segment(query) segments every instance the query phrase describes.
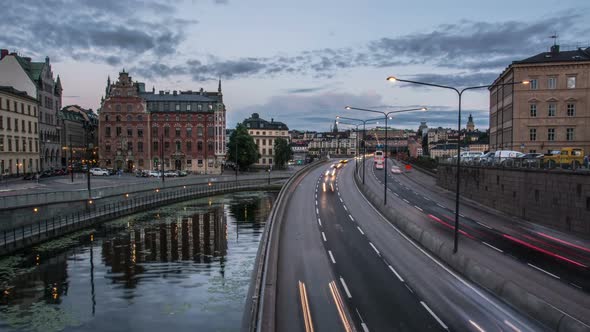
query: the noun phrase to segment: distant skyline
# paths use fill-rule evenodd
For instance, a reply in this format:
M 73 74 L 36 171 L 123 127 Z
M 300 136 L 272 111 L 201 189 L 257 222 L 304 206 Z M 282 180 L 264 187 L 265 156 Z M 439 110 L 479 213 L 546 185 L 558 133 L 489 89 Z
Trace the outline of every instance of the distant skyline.
M 429 127 L 456 127 L 456 96 L 448 91 L 390 84 L 384 80 L 388 75 L 460 86 L 491 83 L 509 63 L 547 50 L 553 43 L 551 35 L 557 34 L 562 49 L 588 45 L 590 7 L 585 0 L 557 1 L 553 0 L 477 2 L 464 0 L 442 2 L 422 0 L 400 4 L 393 1 L 372 1 L 370 7 L 366 3 L 347 1 L 288 1 L 186 0 L 173 3 L 161 0 L 45 1 L 22 0 L 5 3 L 0 18 L 0 46 L 40 61 L 50 56 L 55 74 L 60 75 L 64 89 L 63 105 L 75 104 L 97 110 L 109 75 L 114 81 L 123 67 L 136 80 L 146 83 L 146 89 L 167 90 L 217 90 L 217 78 L 222 78 L 224 98 L 228 111 L 227 127 L 232 128 L 255 111 L 265 118 L 285 122 L 291 129 L 327 131 L 338 114 L 366 118 L 365 114 L 343 110 L 345 105 L 368 108 L 395 105 L 402 108 L 414 105 L 427 106 L 430 112 L 407 113 L 395 118 L 392 125 L 399 128 L 417 129 L 421 120 L 427 121 Z M 464 96 L 464 126 L 470 112 L 478 129 L 488 128 L 488 93 L 484 90 Z

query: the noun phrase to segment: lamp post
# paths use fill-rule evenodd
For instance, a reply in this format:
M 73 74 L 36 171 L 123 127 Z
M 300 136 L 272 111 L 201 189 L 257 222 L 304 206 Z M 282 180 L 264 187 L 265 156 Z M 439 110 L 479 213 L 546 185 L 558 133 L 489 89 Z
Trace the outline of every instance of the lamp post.
M 457 154 L 456 193 L 455 221 L 454 234 L 454 247 L 453 251 L 455 254 L 458 250 L 459 218 L 459 209 L 460 187 L 460 155 L 461 151 L 460 142 L 461 119 L 462 96 L 465 91 L 479 89 L 488 88 L 498 86 L 510 86 L 522 84 L 529 84 L 529 81 L 522 81 L 505 83 L 485 85 L 466 87 L 461 89 L 454 87 L 431 83 L 400 79 L 390 75 L 386 80 L 390 82 L 397 82 L 395 81 L 439 88 L 451 90 L 456 92 L 458 96 L 458 127 Z
M 363 169 L 362 182 L 364 185 L 365 181 L 365 165 L 366 145 L 366 130 L 365 132 L 367 122 L 371 122 L 381 120 L 381 118 L 369 119 L 364 120 L 360 119 L 353 118 L 341 116 L 336 116 L 337 120 L 339 119 L 343 119 L 347 120 L 356 121 L 362 122 L 363 126 L 363 140 L 362 138 L 363 144 Z
M 89 122 L 84 122 L 83 125 L 83 129 L 85 130 L 86 148 L 86 161 L 87 171 L 86 169 L 87 177 L 87 185 L 89 198 L 91 201 L 92 197 L 91 194 L 90 163 L 90 159 L 92 156 L 88 156 L 88 152 L 90 148 L 90 135 L 94 130 L 94 126 Z
M 427 109 L 426 107 L 409 109 L 401 110 L 396 110 L 388 112 L 379 111 L 375 110 L 346 106 L 345 109 L 350 110 L 356 110 L 366 112 L 370 112 L 383 114 L 385 119 L 385 147 L 384 170 L 384 205 L 386 205 L 387 199 L 387 170 L 388 148 L 388 139 L 387 134 L 388 126 L 387 121 L 391 114 L 401 113 L 415 111 L 426 111 Z

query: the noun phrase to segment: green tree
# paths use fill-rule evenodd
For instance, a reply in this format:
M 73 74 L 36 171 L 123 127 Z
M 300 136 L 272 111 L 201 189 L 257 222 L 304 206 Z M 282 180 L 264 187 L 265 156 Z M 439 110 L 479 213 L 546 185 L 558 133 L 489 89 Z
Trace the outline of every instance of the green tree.
M 288 161 L 292 159 L 293 153 L 290 146 L 286 139 L 280 138 L 276 138 L 274 144 L 274 163 L 278 168 L 283 168 Z
M 260 155 L 258 152 L 258 148 L 253 138 L 249 134 L 247 128 L 242 124 L 238 124 L 232 134 L 230 135 L 228 145 L 228 152 L 226 160 L 237 163 L 242 170 L 246 169 L 251 165 L 258 161 Z M 235 159 L 237 154 L 237 160 Z

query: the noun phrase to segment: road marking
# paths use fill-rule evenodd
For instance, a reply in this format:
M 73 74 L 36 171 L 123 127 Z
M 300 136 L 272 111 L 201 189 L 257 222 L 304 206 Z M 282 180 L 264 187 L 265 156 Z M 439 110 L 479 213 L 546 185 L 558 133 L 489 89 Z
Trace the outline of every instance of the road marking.
M 347 207 L 344 205 L 343 206 L 346 211 L 348 211 Z
M 423 212 L 423 209 L 417 206 L 414 206 L 416 209 L 422 212 Z
M 422 196 L 425 200 L 430 201 L 430 199 L 428 197 L 424 196 Z
M 471 320 L 468 321 L 477 329 L 477 330 L 481 332 L 485 332 L 486 331 L 481 328 L 481 327 Z
M 459 213 L 459 215 L 460 217 L 465 218 L 465 216 Z
M 508 321 L 506 320 L 504 320 L 504 323 L 510 327 L 516 332 L 521 332 L 521 330 L 516 327 Z
M 317 207 L 316 209 L 316 214 L 320 215 L 319 214 L 319 211 Z
M 370 242 L 369 243 L 370 245 L 374 250 L 377 254 L 378 255 L 380 255 L 380 253 L 378 249 Z
M 353 219 L 352 215 L 348 214 L 350 215 L 348 215 L 352 222 L 353 220 L 354 222 L 354 217 Z
M 342 198 L 339 198 L 341 203 L 343 203 L 343 202 Z
M 440 208 L 445 208 L 446 210 L 446 207 L 438 203 L 437 202 L 437 206 L 442 207 Z
M 351 294 L 343 278 L 341 277 L 340 276 L 340 280 L 343 287 L 348 298 L 352 298 Z
M 317 200 L 317 189 L 316 191 L 315 197 Z
M 404 280 L 398 273 L 391 265 L 388 265 L 389 269 L 394 273 L 401 282 L 404 282 Z
M 324 232 L 322 232 L 323 241 L 326 242 L 327 240 Z
M 315 204 L 317 207 L 318 203 L 317 198 L 315 201 Z
M 503 253 L 503 250 L 500 249 L 487 243 L 483 241 L 482 242 L 483 244 L 501 253 Z
M 357 228 L 362 235 L 366 235 L 365 234 L 359 226 L 357 226 Z
M 551 276 L 557 279 L 560 279 L 560 277 L 547 271 L 536 266 L 532 264 L 528 263 L 526 264 L 534 268 Z
M 582 287 L 576 284 L 572 283 L 569 284 L 579 289 L 582 289 Z
M 394 192 L 394 195 L 398 197 L 399 197 L 399 194 Z
M 388 191 L 391 192 L 392 192 L 391 188 L 387 188 Z
M 344 305 L 337 287 L 334 280 L 329 283 L 329 287 L 335 304 L 341 320 L 343 324 L 345 332 L 352 332 L 352 328 L 350 323 L 349 322 L 344 310 Z
M 329 249 L 328 251 L 329 255 L 333 264 L 336 264 L 336 262 L 332 253 Z
M 407 289 L 413 294 L 414 292 L 410 286 L 406 284 L 404 284 Z
M 411 203 L 406 199 L 404 197 L 403 201 L 409 204 Z
M 310 311 L 309 306 L 305 284 L 303 282 L 299 281 L 299 287 L 300 297 L 303 315 L 304 321 L 305 331 L 308 332 L 312 332 L 314 331 L 313 324 Z
M 493 228 L 483 223 L 476 221 L 475 221 L 476 223 L 491 230 L 492 228 L 493 230 Z
M 419 302 L 422 304 L 422 305 L 435 319 L 445 330 L 448 330 L 448 328 L 438 317 L 427 305 L 427 304 L 422 301 Z
M 319 217 L 317 220 L 320 227 L 322 227 L 321 219 Z
M 412 192 L 416 195 L 419 195 L 419 193 L 415 191 Z
M 363 321 L 361 324 L 361 325 L 363 329 L 364 332 L 369 332 L 369 330 L 367 326 Z

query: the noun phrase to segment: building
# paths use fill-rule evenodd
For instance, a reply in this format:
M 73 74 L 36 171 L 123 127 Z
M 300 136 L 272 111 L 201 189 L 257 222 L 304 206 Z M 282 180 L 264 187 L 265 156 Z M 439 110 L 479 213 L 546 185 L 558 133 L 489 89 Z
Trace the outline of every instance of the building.
M 431 159 L 432 158 L 436 158 L 434 159 L 443 158 L 448 158 L 452 156 L 456 156 L 457 154 L 457 147 L 456 143 L 452 144 L 438 144 L 434 146 L 429 149 Z
M 100 164 L 104 167 L 111 167 L 128 171 L 139 169 L 161 169 L 162 162 L 164 169 L 182 170 L 205 174 L 221 174 L 226 151 L 226 111 L 223 101 L 220 80 L 217 92 L 195 91 L 160 91 L 156 93 L 154 87 L 151 92 L 145 91 L 145 83 L 133 82 L 130 75 L 123 70 L 119 75 L 118 81 L 112 84 L 109 78 L 99 114 L 99 148 Z
M 326 154 L 338 155 L 342 154 L 349 155 L 355 155 L 357 147 L 357 135 L 356 131 L 350 130 L 351 131 L 339 132 L 317 133 L 314 137 L 308 144 L 308 149 L 309 153 L 318 156 Z
M 271 118 L 270 122 L 260 118 L 258 113 L 253 113 L 250 118 L 244 120 L 243 123 L 246 127 L 249 133 L 254 139 L 259 151 L 260 157 L 258 161 L 254 166 L 259 167 L 268 167 L 273 165 L 274 153 L 273 155 L 274 141 L 278 138 L 282 138 L 289 141 L 289 130 L 286 124 L 282 122 L 276 122 Z
M 68 105 L 58 112 L 58 123 L 61 130 L 61 137 L 60 137 L 62 153 L 62 157 L 61 164 L 64 168 L 70 165 L 80 165 L 90 159 L 90 164 L 96 164 L 98 161 L 98 137 L 97 133 L 98 125 L 98 117 L 91 109 L 87 110 L 77 105 Z
M 38 109 L 40 165 L 41 170 L 56 168 L 61 167 L 61 153 L 60 130 L 57 117 L 57 112 L 61 109 L 62 99 L 62 88 L 59 76 L 55 80 L 52 70 L 49 57 L 46 57 L 44 62 L 33 62 L 31 58 L 27 57 L 22 57 L 14 53 L 10 53 L 3 48 L 0 52 L 0 85 L 5 86 L 11 86 L 17 90 L 25 92 L 30 96 L 35 96 L 38 102 Z
M 20 176 L 26 173 L 38 172 L 40 168 L 39 153 L 37 111 L 38 101 L 26 92 L 17 90 L 12 87 L 8 87 L 0 86 L 0 174 Z M 34 89 L 29 91 L 34 93 Z
M 422 133 L 422 137 L 426 136 L 428 131 L 427 121 L 421 121 L 421 123 L 419 127 L 418 131 Z
M 490 150 L 506 149 L 527 152 L 545 153 L 563 147 L 580 147 L 590 151 L 590 48 L 561 51 L 559 45 L 553 45 L 549 52 L 543 52 L 526 59 L 514 62 L 506 68 L 494 82 L 496 84 L 529 81 L 527 85 L 522 84 L 503 86 L 494 85 L 490 89 Z
M 466 126 L 467 132 L 471 132 L 475 131 L 475 127 L 473 119 L 472 114 L 469 114 L 468 121 Z

